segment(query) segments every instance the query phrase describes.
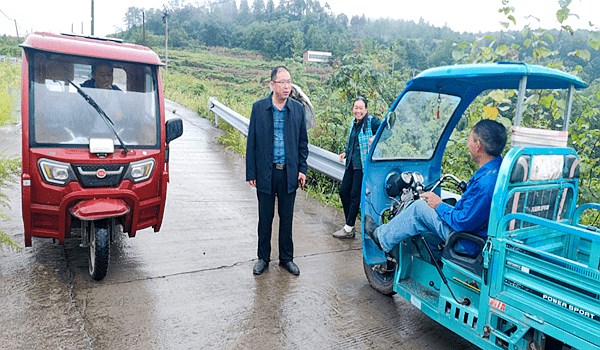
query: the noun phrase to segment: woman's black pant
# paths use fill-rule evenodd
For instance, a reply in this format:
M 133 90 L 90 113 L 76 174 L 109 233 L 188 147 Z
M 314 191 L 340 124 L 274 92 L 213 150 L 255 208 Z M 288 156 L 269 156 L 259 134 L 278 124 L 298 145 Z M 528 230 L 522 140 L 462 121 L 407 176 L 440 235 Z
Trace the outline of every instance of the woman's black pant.
M 361 198 L 361 190 L 363 173 L 361 169 L 353 169 L 350 167 L 345 170 L 345 172 L 339 189 L 339 193 L 342 203 L 347 226 L 354 226 L 359 210 Z

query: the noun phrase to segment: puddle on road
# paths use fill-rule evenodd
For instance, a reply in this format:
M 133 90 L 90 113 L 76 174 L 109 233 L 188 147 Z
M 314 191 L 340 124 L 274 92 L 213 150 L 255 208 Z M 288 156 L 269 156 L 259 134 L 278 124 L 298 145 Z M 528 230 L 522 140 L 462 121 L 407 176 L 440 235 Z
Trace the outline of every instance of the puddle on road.
M 88 333 L 93 339 L 93 348 L 104 349 L 158 349 L 159 341 L 155 333 L 154 326 L 155 318 L 153 314 L 152 300 L 140 282 L 133 282 L 124 284 L 109 285 L 99 285 L 94 288 L 81 290 L 76 293 L 76 303 L 85 321 L 85 326 Z
M 252 300 L 251 306 L 240 318 L 229 330 L 229 341 L 222 349 L 239 349 L 243 348 L 250 349 L 283 349 L 287 347 L 286 334 L 290 325 L 285 314 L 285 305 L 289 296 L 295 294 L 291 285 L 296 285 L 296 281 L 291 281 L 291 276 L 282 275 L 283 271 L 277 271 L 276 267 L 270 266 L 271 271 L 268 271 L 254 279 L 255 286 L 252 290 L 252 294 L 247 298 Z
M 13 349 L 56 349 L 63 348 L 78 349 L 90 347 L 89 339 L 85 333 L 80 316 L 71 298 L 70 284 L 65 279 L 66 266 L 62 257 L 62 247 L 53 244 L 48 240 L 34 239 L 32 248 L 25 249 L 20 253 L 4 251 L 0 253 L 0 330 L 0 348 Z
M 65 242 L 65 252 L 66 260 L 73 278 L 73 283 L 75 303 L 85 322 L 85 328 L 90 337 L 94 348 L 103 349 L 159 349 L 159 340 L 156 335 L 154 310 L 152 298 L 144 286 L 146 275 L 141 267 L 143 265 L 127 248 L 130 239 L 120 231 L 111 247 L 109 265 L 107 276 L 102 281 L 96 281 L 91 278 L 88 271 L 88 248 L 79 248 L 80 237 L 72 237 Z
M 235 320 L 229 319 L 229 327 L 222 335 L 222 349 L 301 349 L 308 348 L 331 349 L 359 347 L 367 349 L 364 337 L 357 339 L 352 336 L 360 331 L 369 332 L 375 327 L 381 326 L 381 322 L 372 319 L 372 314 L 365 313 L 357 313 L 357 307 L 368 298 L 362 291 L 357 294 L 357 285 L 365 285 L 364 277 L 354 273 L 361 262 L 353 252 L 345 252 L 334 255 L 322 255 L 295 259 L 303 272 L 299 277 L 291 276 L 274 261 L 263 275 L 255 277 L 251 275 L 251 265 L 244 272 L 249 275 L 239 279 L 248 281 L 238 288 L 252 292 L 244 298 L 250 301 L 250 307 L 243 313 L 238 314 Z M 248 289 L 249 283 L 254 288 Z
M 24 249 L 19 253 L 6 250 L 0 252 L 0 331 L 0 349 L 87 349 L 91 348 L 106 349 L 158 349 L 159 345 L 155 324 L 153 301 L 143 286 L 146 281 L 129 282 L 134 270 L 140 275 L 138 264 L 120 251 L 124 248 L 117 241 L 110 253 L 115 256 L 114 263 L 121 266 L 109 268 L 109 277 L 102 281 L 93 281 L 88 272 L 87 249 L 78 247 L 80 237 L 72 237 L 62 246 L 55 244 L 49 239 L 33 238 L 33 247 Z

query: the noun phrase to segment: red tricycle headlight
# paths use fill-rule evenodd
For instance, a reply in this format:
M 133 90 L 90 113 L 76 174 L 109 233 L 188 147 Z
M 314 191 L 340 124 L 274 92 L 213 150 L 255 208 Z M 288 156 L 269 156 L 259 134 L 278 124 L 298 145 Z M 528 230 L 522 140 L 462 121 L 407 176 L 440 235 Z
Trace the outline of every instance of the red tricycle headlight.
M 126 177 L 127 178 L 134 182 L 138 182 L 146 180 L 151 177 L 155 165 L 155 161 L 152 157 L 148 159 L 131 163 L 128 171 Z
M 45 182 L 50 184 L 63 186 L 70 182 L 71 180 L 76 179 L 71 169 L 70 164 L 51 160 L 47 159 L 39 159 L 38 164 L 39 170 Z

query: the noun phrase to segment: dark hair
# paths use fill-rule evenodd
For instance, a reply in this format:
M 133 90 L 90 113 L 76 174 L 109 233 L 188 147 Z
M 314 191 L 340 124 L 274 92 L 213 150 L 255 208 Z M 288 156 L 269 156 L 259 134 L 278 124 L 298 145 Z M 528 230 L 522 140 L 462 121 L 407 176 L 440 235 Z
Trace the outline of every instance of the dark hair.
M 488 119 L 483 119 L 474 126 L 472 131 L 475 141 L 479 140 L 482 144 L 485 152 L 489 155 L 495 157 L 500 156 L 506 144 L 507 136 L 506 128 L 499 122 Z
M 362 101 L 367 109 L 368 105 L 366 98 L 365 98 L 361 96 L 357 97 L 354 101 L 353 104 L 354 106 L 354 103 L 358 101 Z
M 111 68 L 112 69 L 114 68 L 112 64 L 113 63 L 100 61 L 98 62 L 94 62 L 91 67 L 92 69 L 92 73 L 95 73 L 97 68 L 97 67 L 102 66 L 107 66 Z
M 284 70 L 289 72 L 289 70 L 284 66 L 278 66 L 274 68 L 271 73 L 271 81 L 275 81 L 276 77 L 277 79 L 277 75 L 280 71 Z

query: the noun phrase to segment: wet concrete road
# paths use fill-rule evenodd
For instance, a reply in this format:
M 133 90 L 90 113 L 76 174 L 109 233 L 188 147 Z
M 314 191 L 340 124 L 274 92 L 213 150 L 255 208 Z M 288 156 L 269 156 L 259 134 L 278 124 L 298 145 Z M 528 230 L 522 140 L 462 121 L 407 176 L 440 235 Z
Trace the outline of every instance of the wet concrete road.
M 184 120 L 184 135 L 171 144 L 171 178 L 163 226 L 158 234 L 147 228 L 131 239 L 122 234 L 112 247 L 108 275 L 103 281 L 92 281 L 88 274 L 87 249 L 79 248 L 79 237 L 69 239 L 62 247 L 47 239 L 33 239 L 33 246 L 18 253 L 5 249 L 0 252 L 0 349 L 464 349 L 475 348 L 424 315 L 408 302 L 397 296 L 387 297 L 376 292 L 369 285 L 362 269 L 361 240 L 339 241 L 330 235 L 344 221 L 340 212 L 323 206 L 299 190 L 297 197 L 294 224 L 295 260 L 302 272 L 298 278 L 277 266 L 277 234 L 273 238 L 272 264 L 262 276 L 251 275 L 256 256 L 257 203 L 255 190 L 244 182 L 244 159 L 216 143 L 220 132 L 210 122 L 173 103 L 168 103 L 166 108 Z M 3 209 L 13 220 L 0 222 L 6 233 L 23 246 L 19 185 L 5 191 L 12 207 Z M 20 154 L 20 132 L 3 131 L 0 147 L 10 154 Z

